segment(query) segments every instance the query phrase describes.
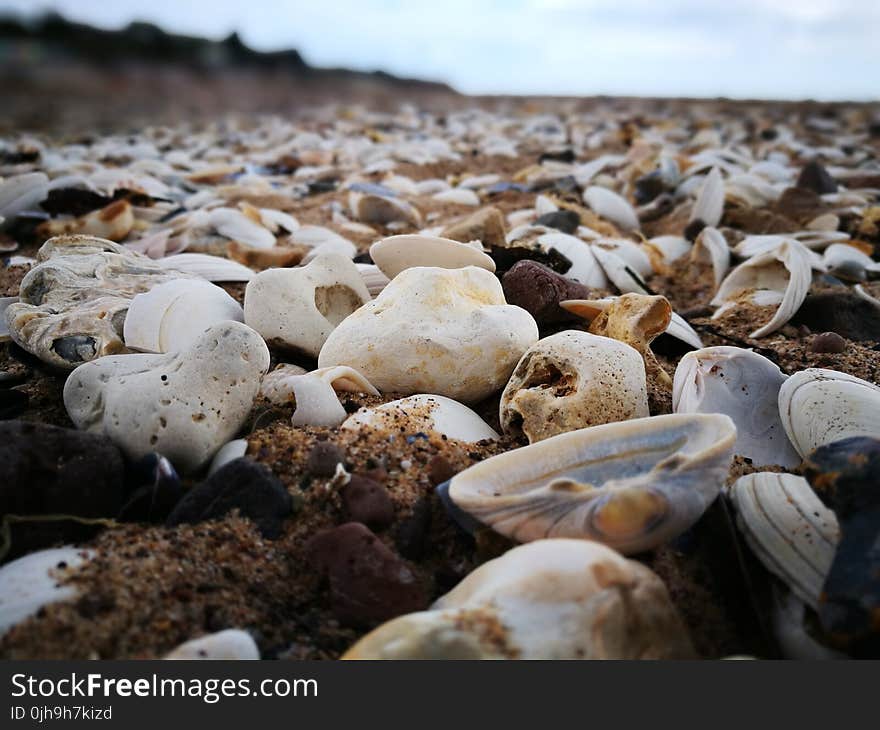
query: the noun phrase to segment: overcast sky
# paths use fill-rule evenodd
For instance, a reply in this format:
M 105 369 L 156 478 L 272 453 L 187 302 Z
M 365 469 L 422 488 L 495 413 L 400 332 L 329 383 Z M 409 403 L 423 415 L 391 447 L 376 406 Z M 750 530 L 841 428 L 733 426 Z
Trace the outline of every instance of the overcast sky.
M 781 98 L 880 99 L 880 0 L 242 0 L 0 0 L 0 9 L 29 12 L 51 7 L 74 19 L 116 28 L 134 19 L 150 20 L 171 31 L 220 38 L 236 29 L 247 44 L 262 50 L 296 47 L 311 65 L 344 66 L 446 81 L 465 93 L 684 95 Z

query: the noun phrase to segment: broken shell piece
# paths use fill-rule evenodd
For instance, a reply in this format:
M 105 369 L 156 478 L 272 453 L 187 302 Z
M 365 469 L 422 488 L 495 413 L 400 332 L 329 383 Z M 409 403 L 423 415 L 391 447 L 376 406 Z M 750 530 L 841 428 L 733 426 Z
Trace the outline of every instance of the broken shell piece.
M 676 537 L 693 525 L 716 497 L 728 472 L 736 437 L 736 428 L 728 416 L 713 414 L 657 416 L 606 424 L 554 436 L 547 440 L 489 458 L 453 476 L 447 494 L 455 506 L 504 535 L 522 542 L 552 537 L 573 537 L 596 540 L 628 555 L 652 549 Z
M 827 247 L 822 258 L 823 263 L 828 273 L 840 279 L 847 281 L 865 281 L 869 274 L 877 274 L 880 270 L 880 262 L 875 262 L 869 255 L 850 245 L 842 243 L 834 243 Z
M 632 659 L 691 658 L 695 656 L 690 640 L 661 580 L 644 565 L 624 558 L 600 544 L 585 541 L 556 539 L 515 547 L 498 558 L 481 565 L 449 593 L 437 600 L 430 611 L 408 614 L 385 623 L 357 642 L 342 659 Z
M 671 236 L 661 236 L 650 239 L 643 243 L 642 247 L 649 257 L 653 272 L 660 273 L 670 273 L 670 264 L 682 258 L 692 252 L 693 244 L 684 237 Z
M 347 318 L 330 334 L 319 355 L 319 367 L 342 364 L 356 368 L 381 392 L 416 393 L 435 393 L 466 402 L 480 401 L 502 387 L 525 350 L 538 339 L 538 328 L 532 316 L 521 308 L 506 304 L 500 282 L 494 275 L 482 268 L 470 266 L 458 269 L 419 267 L 406 269 L 393 279 L 377 298 L 369 302 Z
M 722 413 L 730 417 L 737 427 L 737 440 L 735 453 L 748 458 L 756 465 L 778 464 L 788 469 L 797 466 L 802 460 L 790 443 L 781 422 L 777 403 L 780 388 L 787 378 L 774 363 L 753 351 L 736 347 L 718 346 L 687 353 L 680 361 L 675 372 L 672 397 L 674 413 Z
M 131 301 L 124 323 L 123 336 L 126 347 L 141 351 L 157 353 L 173 352 L 187 347 L 210 326 L 225 321 L 243 322 L 244 316 L 241 305 L 221 288 L 205 280 L 193 279 L 177 279 L 157 285 L 147 292 L 135 296 Z
M 134 461 L 153 451 L 163 454 L 180 472 L 192 472 L 208 462 L 220 447 L 234 436 L 250 413 L 262 377 L 268 369 L 270 357 L 263 339 L 253 330 L 238 322 L 226 322 L 209 327 L 188 349 L 163 355 L 143 354 L 104 357 L 81 365 L 68 376 L 63 392 L 64 404 L 71 419 L 79 429 L 105 434 Z
M 789 321 L 798 310 L 806 297 L 812 278 L 811 266 L 807 248 L 795 241 L 787 240 L 771 251 L 752 257 L 732 270 L 721 284 L 711 304 L 720 307 L 712 317 L 717 318 L 743 300 L 764 306 L 775 306 L 776 310 L 769 321 L 750 333 L 750 337 L 759 338 L 775 332 Z
M 21 213 L 35 207 L 48 197 L 49 185 L 49 180 L 46 174 L 42 172 L 31 172 L 10 177 L 0 181 L 0 217 L 10 222 Z
M 524 433 L 532 443 L 563 433 L 599 424 L 648 416 L 648 407 L 644 365 L 638 352 L 626 344 L 610 338 L 573 330 L 568 330 L 540 340 L 529 348 L 517 365 L 502 395 L 500 405 L 500 422 L 505 433 Z
M 9 306 L 18 302 L 20 297 L 4 297 L 0 299 L 0 344 L 11 340 L 10 330 L 6 318 L 6 310 Z
M 832 511 L 825 507 L 804 478 L 792 474 L 761 472 L 740 477 L 728 491 L 737 513 L 737 523 L 752 551 L 766 568 L 784 582 L 803 601 L 815 609 L 826 577 L 831 566 L 839 536 L 837 519 Z
M 52 603 L 71 600 L 77 596 L 78 591 L 75 585 L 63 584 L 63 580 L 78 569 L 92 556 L 92 552 L 72 547 L 62 547 L 35 552 L 17 559 L 0 568 L 0 637 L 13 626 L 32 616 L 45 606 Z
M 387 430 L 396 434 L 413 434 L 421 432 L 434 432 L 449 438 L 471 443 L 486 440 L 496 440 L 500 436 L 473 411 L 462 404 L 445 396 L 419 394 L 371 408 L 362 408 L 346 420 L 341 427 L 347 430 L 367 427 Z
M 594 255 L 608 279 L 622 293 L 635 293 L 646 294 L 650 293 L 641 275 L 623 258 L 616 251 L 603 246 L 598 242 L 590 247 Z
M 357 263 L 356 266 L 371 297 L 375 298 L 388 284 L 390 280 L 376 265 L 370 264 Z
M 422 235 L 397 235 L 377 241 L 370 248 L 370 255 L 376 265 L 388 278 L 392 279 L 403 270 L 416 266 L 429 266 L 452 269 L 468 266 L 477 266 L 494 273 L 496 267 L 494 260 L 482 251 L 480 244 L 470 245 L 449 239 Z
M 208 477 L 233 460 L 244 457 L 246 454 L 248 446 L 248 440 L 243 438 L 230 441 L 223 445 L 217 452 L 212 460 L 208 470 Z
M 673 311 L 671 315 L 670 323 L 665 333 L 670 336 L 673 337 L 695 349 L 699 349 L 704 346 L 698 334 L 685 319 Z
M 711 265 L 714 277 L 715 291 L 720 286 L 730 266 L 730 249 L 722 233 L 713 227 L 708 226 L 700 232 L 695 241 L 690 255 L 691 261 L 699 263 L 706 262 Z
M 852 375 L 828 369 L 810 368 L 791 375 L 780 389 L 778 403 L 782 424 L 792 444 L 801 456 L 805 458 L 816 448 L 851 436 L 865 436 L 880 437 L 880 387 Z
M 269 269 L 258 274 L 246 287 L 244 308 L 245 322 L 259 332 L 269 344 L 317 356 L 333 329 L 371 298 L 354 262 L 343 256 L 332 253 L 318 257 L 305 267 L 285 269 Z
M 608 287 L 608 281 L 602 267 L 589 244 L 576 236 L 555 232 L 541 234 L 534 242 L 545 253 L 555 250 L 571 262 L 571 267 L 564 273 L 565 277 L 588 287 L 602 289 Z
M 209 212 L 208 223 L 221 235 L 231 240 L 257 248 L 270 248 L 275 245 L 276 239 L 274 234 L 261 224 L 258 213 L 256 221 L 242 211 L 231 208 L 215 208 Z
M 571 300 L 560 303 L 563 308 L 590 321 L 589 332 L 623 342 L 631 346 L 642 356 L 646 373 L 649 379 L 655 380 L 666 388 L 671 388 L 673 381 L 660 365 L 650 347 L 650 343 L 660 334 L 666 331 L 671 321 L 672 309 L 666 297 L 629 293 L 618 297 L 601 300 Z
M 295 366 L 283 365 L 265 376 L 261 388 L 262 394 L 272 402 L 282 404 L 295 400 L 296 406 L 292 419 L 292 425 L 297 426 L 307 425 L 331 427 L 337 426 L 345 420 L 348 413 L 339 401 L 337 391 L 365 393 L 376 396 L 380 394 L 361 373 L 347 366 L 334 366 L 307 372 Z
M 235 261 L 213 255 L 197 253 L 182 253 L 158 259 L 157 263 L 163 268 L 197 276 L 212 282 L 248 282 L 257 275 L 254 270 Z
M 627 200 L 613 191 L 601 186 L 588 186 L 583 193 L 583 200 L 597 215 L 619 226 L 625 230 L 639 230 L 639 221 L 637 212 Z
M 185 642 L 177 647 L 165 656 L 165 660 L 256 660 L 260 659 L 259 649 L 250 634 L 240 629 L 229 629 Z
M 478 206 L 481 202 L 477 193 L 472 190 L 464 188 L 455 188 L 439 192 L 433 195 L 432 199 L 439 202 L 471 206 Z
M 125 200 L 119 200 L 105 207 L 78 218 L 66 220 L 49 220 L 39 225 L 36 230 L 37 234 L 46 237 L 68 234 L 80 234 L 94 236 L 118 242 L 125 238 L 131 231 L 135 221 L 131 204 Z
M 724 206 L 724 183 L 720 171 L 717 167 L 713 167 L 706 176 L 704 182 L 691 213 L 690 222 L 702 221 L 706 226 L 715 227 L 721 222 Z
M 397 221 L 401 221 L 418 228 L 422 225 L 422 217 L 418 210 L 408 202 L 399 198 L 370 194 L 350 192 L 349 205 L 353 215 L 358 220 L 365 223 L 387 224 Z

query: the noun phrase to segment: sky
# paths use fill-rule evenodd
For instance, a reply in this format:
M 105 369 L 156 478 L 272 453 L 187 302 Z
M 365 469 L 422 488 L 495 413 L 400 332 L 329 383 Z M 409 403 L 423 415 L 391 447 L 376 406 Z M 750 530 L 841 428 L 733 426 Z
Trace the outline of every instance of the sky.
M 387 71 L 393 74 L 445 81 L 463 93 L 587 95 L 720 96 L 755 98 L 880 100 L 880 0 L 430 0 L 121 0 L 0 0 L 0 10 L 26 13 L 53 8 L 73 19 L 105 27 L 120 27 L 135 19 L 152 21 L 169 31 L 220 38 L 236 30 L 247 44 L 262 51 L 296 47 L 311 65 Z

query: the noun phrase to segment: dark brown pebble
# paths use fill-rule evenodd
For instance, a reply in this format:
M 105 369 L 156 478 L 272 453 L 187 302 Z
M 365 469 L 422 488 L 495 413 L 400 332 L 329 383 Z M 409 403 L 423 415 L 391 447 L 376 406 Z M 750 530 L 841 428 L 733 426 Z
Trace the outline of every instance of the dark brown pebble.
M 846 339 L 834 332 L 826 332 L 817 335 L 813 338 L 809 346 L 810 351 L 816 353 L 820 353 L 839 354 L 844 352 L 847 345 Z
M 354 474 L 342 489 L 341 494 L 346 521 L 363 523 L 373 529 L 380 530 L 386 527 L 392 522 L 394 514 L 393 504 L 386 488 L 374 480 L 358 474 Z
M 838 186 L 835 180 L 819 162 L 813 160 L 806 164 L 802 169 L 796 181 L 796 187 L 810 190 L 820 195 L 828 193 L 833 193 L 837 191 Z
M 402 521 L 397 529 L 395 540 L 396 547 L 403 556 L 412 560 L 419 560 L 424 556 L 427 545 L 427 538 L 430 527 L 432 510 L 430 498 L 426 496 L 421 498 L 415 503 L 411 515 Z
M 428 464 L 428 475 L 432 486 L 436 486 L 452 478 L 456 472 L 448 460 L 443 456 L 438 454 L 433 457 Z
M 502 285 L 507 303 L 524 308 L 534 317 L 539 326 L 560 322 L 577 320 L 576 317 L 559 306 L 560 301 L 589 298 L 588 288 L 557 273 L 543 265 L 531 260 L 522 260 L 513 265 L 502 277 Z
M 535 224 L 545 226 L 556 229 L 567 234 L 573 234 L 577 229 L 580 224 L 580 217 L 575 211 L 567 210 L 558 210 L 540 216 L 535 222 Z
M 315 444 L 307 457 L 306 470 L 312 475 L 316 477 L 332 477 L 335 473 L 337 464 L 344 463 L 345 453 L 338 445 L 326 441 L 322 441 Z

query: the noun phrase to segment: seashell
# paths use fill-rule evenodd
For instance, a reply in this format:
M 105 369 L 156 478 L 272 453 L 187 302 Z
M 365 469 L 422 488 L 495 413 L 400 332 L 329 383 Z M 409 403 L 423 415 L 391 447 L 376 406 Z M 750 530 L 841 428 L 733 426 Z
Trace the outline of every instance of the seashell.
M 712 317 L 717 318 L 737 302 L 746 301 L 769 305 L 776 305 L 776 310 L 771 319 L 749 334 L 753 338 L 763 337 L 781 328 L 798 311 L 806 296 L 812 280 L 811 268 L 807 250 L 795 241 L 785 241 L 772 251 L 752 257 L 732 270 L 721 284 L 710 304 L 721 307 Z
M 691 250 L 690 261 L 697 263 L 706 262 L 710 264 L 713 272 L 716 292 L 720 286 L 730 266 L 730 249 L 722 233 L 713 227 L 707 225 L 698 235 Z
M 356 266 L 371 297 L 375 297 L 389 284 L 390 280 L 376 265 L 370 264 L 357 263 Z
M 659 335 L 666 331 L 671 321 L 672 309 L 665 297 L 629 293 L 618 297 L 601 300 L 569 300 L 559 304 L 565 309 L 590 321 L 589 333 L 611 338 L 625 343 L 637 351 L 643 359 L 645 371 L 649 380 L 659 383 L 667 388 L 672 386 L 672 380 L 660 365 L 650 347 L 650 343 Z
M 232 282 L 249 281 L 255 277 L 257 272 L 239 263 L 222 257 L 199 253 L 181 253 L 162 258 L 155 261 L 163 268 L 188 274 L 202 278 L 212 282 Z
M 730 417 L 737 427 L 737 441 L 735 453 L 748 458 L 756 465 L 778 464 L 788 469 L 800 465 L 801 458 L 790 443 L 781 422 L 777 403 L 780 388 L 787 378 L 773 362 L 752 351 L 736 347 L 718 346 L 687 353 L 680 361 L 675 372 L 672 397 L 674 413 L 722 413 Z
M 652 549 L 676 537 L 693 525 L 716 497 L 728 472 L 736 436 L 735 426 L 728 417 L 720 414 L 663 415 L 610 423 L 554 436 L 550 439 L 489 458 L 453 476 L 447 494 L 456 507 L 507 537 L 523 542 L 552 537 L 574 537 L 598 541 L 628 555 Z
M 591 246 L 591 250 L 608 279 L 622 293 L 635 293 L 646 294 L 650 293 L 643 279 L 630 264 L 615 251 L 604 246 L 597 242 Z
M 292 419 L 292 425 L 297 426 L 305 425 L 335 427 L 342 423 L 349 414 L 338 400 L 337 391 L 367 393 L 374 396 L 380 394 L 358 371 L 346 366 L 335 366 L 307 372 L 295 366 L 283 365 L 265 376 L 261 389 L 262 394 L 272 402 L 282 404 L 295 400 L 296 406 Z
M 869 255 L 850 245 L 842 243 L 835 243 L 830 245 L 825 249 L 822 259 L 825 268 L 829 274 L 846 281 L 866 281 L 869 273 L 874 274 L 880 272 L 880 262 L 875 262 Z
M 52 603 L 73 600 L 79 594 L 75 585 L 61 584 L 63 580 L 79 568 L 93 556 L 91 551 L 68 546 L 35 552 L 8 563 L 0 568 L 0 637 L 15 625 L 36 614 L 41 608 Z
M 141 351 L 157 353 L 173 352 L 189 346 L 208 327 L 226 321 L 244 322 L 244 313 L 239 303 L 221 288 L 204 280 L 194 279 L 177 279 L 160 284 L 132 299 L 124 321 L 123 337 L 126 347 Z
M 0 182 L 0 217 L 10 222 L 23 212 L 33 208 L 47 198 L 49 189 L 49 180 L 46 174 L 42 172 L 31 172 L 9 177 Z
M 649 258 L 653 272 L 668 272 L 670 264 L 681 259 L 692 251 L 693 244 L 684 237 L 670 235 L 657 237 L 647 240 L 642 246 Z
M 707 226 L 717 227 L 721 221 L 724 207 L 724 184 L 719 167 L 713 167 L 708 173 L 695 203 L 689 220 L 690 222 L 701 221 Z
M 601 186 L 594 185 L 586 188 L 583 193 L 583 200 L 597 215 L 619 226 L 625 230 L 639 230 L 639 221 L 637 212 L 627 200 L 613 191 Z
M 499 435 L 473 411 L 462 404 L 444 396 L 418 394 L 371 408 L 362 408 L 348 418 L 341 426 L 346 430 L 360 429 L 365 427 L 386 430 L 395 434 L 416 434 L 422 432 L 433 432 L 449 438 L 470 443 L 498 439 Z
M 626 559 L 596 542 L 556 539 L 519 546 L 480 566 L 450 592 L 434 603 L 431 610 L 405 615 L 387 622 L 363 637 L 341 658 L 345 659 L 632 659 L 689 658 L 696 656 L 687 633 L 660 578 L 642 564 Z
M 466 243 L 476 240 L 481 242 L 485 246 L 503 246 L 505 242 L 505 228 L 504 217 L 499 209 L 493 206 L 489 206 L 474 212 L 462 219 L 449 225 L 441 232 L 440 236 Z
M 9 306 L 18 302 L 20 297 L 2 297 L 0 300 L 0 343 L 8 342 L 12 339 L 10 333 L 9 327 L 6 318 L 6 311 Z
M 209 212 L 208 223 L 221 235 L 229 239 L 257 248 L 272 248 L 276 243 L 275 235 L 260 223 L 247 216 L 244 212 L 231 208 L 215 208 Z
M 833 660 L 846 659 L 846 655 L 822 645 L 805 630 L 806 606 L 792 591 L 773 586 L 773 632 L 784 658 L 802 661 Z
M 39 225 L 36 230 L 37 234 L 46 237 L 56 236 L 66 234 L 80 234 L 94 236 L 114 241 L 120 241 L 128 235 L 134 226 L 135 220 L 131 204 L 125 200 L 118 200 L 103 208 L 74 219 L 62 220 L 49 220 Z
M 685 319 L 673 311 L 671 315 L 670 322 L 665 333 L 666 334 L 679 340 L 687 344 L 696 349 L 702 348 L 703 344 L 698 334 Z
M 837 231 L 840 224 L 840 218 L 836 215 L 832 213 L 827 213 L 818 216 L 806 224 L 806 229 L 813 231 L 833 232 Z
M 462 188 L 455 188 L 439 192 L 432 195 L 432 199 L 438 202 L 461 205 L 474 206 L 480 205 L 480 199 L 476 192 L 470 189 Z
M 825 578 L 830 569 L 839 535 L 837 520 L 833 512 L 824 506 L 803 477 L 790 474 L 762 472 L 740 477 L 729 490 L 729 495 L 737 513 L 737 524 L 751 549 L 767 570 L 782 580 L 798 598 L 811 607 L 816 608 Z
M 260 660 L 259 650 L 254 640 L 248 632 L 238 629 L 229 629 L 188 641 L 178 646 L 163 658 L 167 660 Z
M 335 236 L 319 244 L 311 249 L 302 260 L 302 264 L 308 264 L 317 257 L 330 254 L 343 256 L 349 259 L 353 259 L 357 254 L 357 247 L 347 239 L 340 236 Z
M 270 231 L 274 235 L 283 232 L 291 233 L 300 227 L 299 221 L 293 216 L 285 212 L 268 208 L 261 208 L 257 211 L 259 216 L 259 220 L 263 227 Z
M 233 437 L 248 417 L 262 377 L 268 369 L 270 357 L 262 338 L 253 330 L 238 322 L 225 322 L 208 328 L 188 349 L 163 355 L 143 354 L 103 357 L 80 366 L 68 376 L 63 393 L 64 405 L 77 428 L 105 434 L 134 461 L 153 451 L 161 452 L 181 472 L 191 473 L 210 460 L 221 446 Z
M 559 209 L 557 205 L 552 199 L 545 195 L 538 195 L 535 200 L 534 210 L 535 216 L 540 217 L 558 211 Z
M 480 245 L 473 246 L 449 239 L 422 235 L 396 235 L 374 242 L 370 248 L 370 256 L 383 274 L 392 279 L 405 269 L 417 266 L 429 266 L 450 269 L 477 266 L 494 273 L 496 268 L 494 260 L 483 252 Z
M 224 444 L 215 454 L 210 464 L 207 474 L 211 475 L 233 460 L 244 457 L 248 448 L 248 440 L 243 438 L 241 439 L 235 439 Z
M 571 262 L 571 267 L 563 274 L 567 278 L 592 288 L 608 288 L 608 280 L 590 245 L 576 236 L 557 232 L 550 232 L 539 235 L 534 243 L 545 253 L 556 251 Z
M 867 436 L 880 437 L 880 387 L 851 375 L 829 369 L 811 368 L 793 374 L 780 388 L 778 403 L 782 424 L 792 444 L 801 456 L 805 458 L 816 448 L 843 439 L 855 436 Z
M 304 267 L 281 269 L 271 269 L 261 272 L 246 286 L 244 308 L 245 322 L 261 334 L 269 344 L 317 356 L 330 333 L 348 316 L 371 299 L 368 291 L 354 263 L 344 256 L 329 254 L 320 256 Z
M 494 275 L 482 268 L 470 266 L 459 269 L 417 267 L 406 269 L 393 279 L 379 295 L 344 320 L 328 337 L 319 355 L 318 366 L 348 365 L 358 370 L 382 392 L 440 394 L 466 403 L 481 400 L 502 387 L 525 350 L 538 339 L 538 328 L 533 318 L 524 309 L 506 304 L 500 282 Z
M 357 220 L 366 223 L 386 224 L 397 221 L 401 221 L 418 228 L 422 225 L 422 217 L 418 210 L 408 202 L 398 198 L 379 195 L 350 192 L 349 205 L 353 215 Z
M 573 330 L 569 330 L 541 339 L 529 348 L 521 358 L 502 394 L 499 413 L 501 426 L 505 433 L 525 434 L 531 444 L 562 433 L 594 425 L 648 416 L 648 406 L 644 366 L 638 352 L 628 345 L 609 338 Z

